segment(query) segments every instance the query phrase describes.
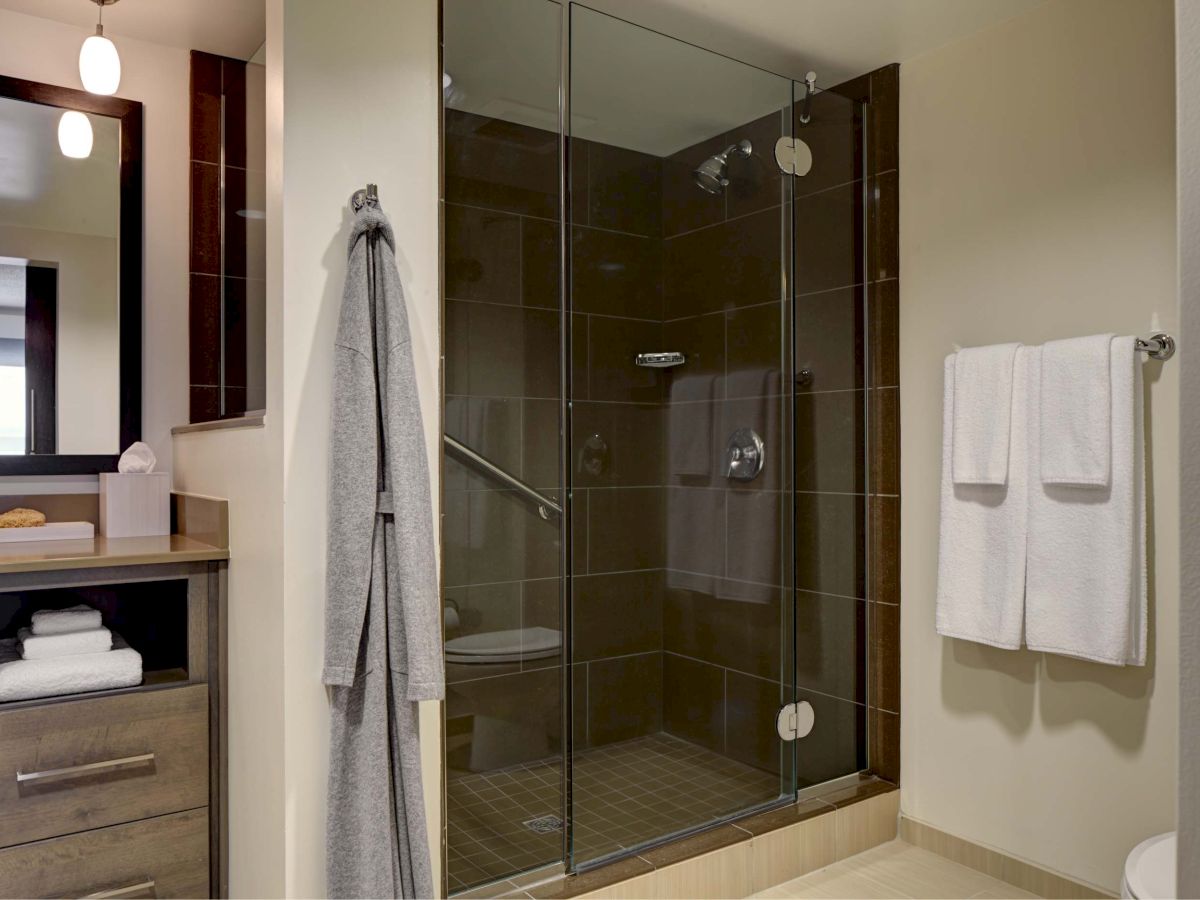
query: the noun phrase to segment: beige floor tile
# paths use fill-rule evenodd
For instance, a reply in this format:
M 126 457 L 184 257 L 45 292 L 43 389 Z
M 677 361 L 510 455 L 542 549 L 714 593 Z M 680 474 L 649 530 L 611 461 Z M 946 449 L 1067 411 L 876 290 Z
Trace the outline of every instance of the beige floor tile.
M 1014 886 L 1007 886 L 998 890 L 988 890 L 975 895 L 969 900 L 1026 900 L 1026 898 L 1032 898 L 1036 900 L 1037 895 L 1028 892 Z

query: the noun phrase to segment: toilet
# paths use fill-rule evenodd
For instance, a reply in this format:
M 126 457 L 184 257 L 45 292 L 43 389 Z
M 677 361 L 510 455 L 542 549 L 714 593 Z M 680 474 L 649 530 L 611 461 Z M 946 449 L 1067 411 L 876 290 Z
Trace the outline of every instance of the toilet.
M 445 645 L 445 661 L 449 664 L 480 665 L 492 665 L 536 660 L 556 656 L 561 650 L 561 634 L 559 630 L 537 626 L 528 628 L 470 634 L 448 640 Z
M 1176 832 L 1169 832 L 1152 837 L 1140 843 L 1131 851 L 1126 860 L 1121 887 L 1121 897 L 1142 900 L 1157 900 L 1175 897 L 1177 840 Z

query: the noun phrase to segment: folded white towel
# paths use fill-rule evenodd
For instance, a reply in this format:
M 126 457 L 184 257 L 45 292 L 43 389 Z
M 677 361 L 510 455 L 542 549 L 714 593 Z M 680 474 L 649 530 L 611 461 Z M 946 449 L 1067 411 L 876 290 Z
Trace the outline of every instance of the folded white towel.
M 38 610 L 32 614 L 31 632 L 36 635 L 58 634 L 99 628 L 102 624 L 100 612 L 88 606 L 81 604 L 67 609 L 55 610 Z
M 1113 334 L 1047 342 L 1043 347 L 1040 384 L 1040 470 L 1042 483 L 1107 486 L 1110 481 L 1112 435 L 1110 365 Z
M 0 702 L 53 696 L 139 685 L 142 680 L 142 660 L 140 654 L 114 634 L 113 649 L 102 653 L 83 654 L 46 659 L 21 659 L 15 639 L 0 640 Z
M 1018 342 L 963 349 L 954 354 L 954 385 L 955 401 L 953 417 L 953 480 L 955 484 L 1004 485 L 1007 480 L 1010 453 L 1014 365 Z
M 23 659 L 44 659 L 71 655 L 106 652 L 112 648 L 112 635 L 108 628 L 101 628 L 47 635 L 34 635 L 30 629 L 25 628 L 18 630 L 19 649 Z
M 1111 480 L 1106 487 L 1047 484 L 1039 469 L 1045 435 L 1039 433 L 1043 417 L 1034 412 L 1030 419 L 1030 483 L 1026 629 L 1026 641 L 1029 649 L 1063 654 L 1115 665 L 1145 665 L 1147 628 L 1146 525 L 1141 363 L 1131 337 L 1117 337 L 1110 340 L 1111 430 Z M 1046 384 L 1039 373 L 1031 373 L 1032 385 Z
M 944 366 L 944 402 L 938 581 L 935 624 L 939 634 L 1013 650 L 1021 647 L 1025 585 L 1027 492 L 1026 427 L 1028 395 L 1027 357 L 1033 349 L 1019 346 L 1016 351 L 1011 394 L 1011 421 L 1006 484 L 955 484 L 953 474 L 955 413 L 958 407 L 955 354 L 947 357 Z M 1008 408 L 1007 398 L 999 397 L 994 402 Z

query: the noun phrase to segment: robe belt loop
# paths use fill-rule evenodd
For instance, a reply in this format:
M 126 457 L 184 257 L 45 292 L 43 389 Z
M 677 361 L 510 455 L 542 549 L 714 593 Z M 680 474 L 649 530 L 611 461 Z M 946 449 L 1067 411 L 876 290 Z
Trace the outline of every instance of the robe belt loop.
M 386 491 L 377 493 L 377 514 L 386 515 L 394 515 L 393 494 L 389 491 Z

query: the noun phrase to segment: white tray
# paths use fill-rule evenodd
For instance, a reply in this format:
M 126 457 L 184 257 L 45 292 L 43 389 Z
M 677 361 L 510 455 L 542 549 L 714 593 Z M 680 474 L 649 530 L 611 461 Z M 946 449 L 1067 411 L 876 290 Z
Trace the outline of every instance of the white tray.
M 0 543 L 25 542 L 59 540 L 93 539 L 95 535 L 95 526 L 90 522 L 49 522 L 41 526 L 31 527 L 0 528 Z

